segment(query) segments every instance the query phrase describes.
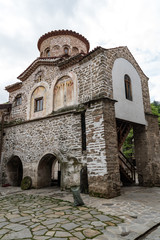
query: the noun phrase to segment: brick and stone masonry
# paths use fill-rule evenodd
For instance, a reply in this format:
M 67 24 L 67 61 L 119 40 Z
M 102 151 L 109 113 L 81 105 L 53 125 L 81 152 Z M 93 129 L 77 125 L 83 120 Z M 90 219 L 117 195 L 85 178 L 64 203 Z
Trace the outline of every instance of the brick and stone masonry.
M 5 88 L 9 93 L 9 101 L 12 105 L 12 109 L 10 114 L 5 120 L 1 158 L 1 184 L 19 185 L 23 176 L 31 176 L 33 187 L 37 188 L 42 187 L 49 186 L 56 171 L 58 171 L 60 185 L 61 189 L 70 189 L 70 186 L 81 185 L 81 169 L 87 166 L 88 190 L 91 195 L 109 198 L 120 195 L 120 189 L 121 183 L 120 176 L 118 151 L 117 126 L 117 120 L 125 122 L 131 122 L 134 128 L 135 150 L 139 183 L 144 186 L 160 186 L 160 141 L 158 123 L 157 118 L 151 114 L 148 85 L 148 79 L 143 72 L 127 47 L 120 47 L 109 49 L 98 47 L 89 53 L 89 44 L 88 40 L 78 33 L 66 30 L 54 31 L 46 34 L 41 37 L 38 42 L 38 47 L 40 51 L 40 57 L 35 60 L 18 78 L 19 82 Z M 123 97 L 114 97 L 116 92 L 113 86 L 113 80 L 118 82 L 120 77 L 115 69 L 115 60 L 119 60 L 118 64 L 127 63 L 123 67 L 124 71 L 121 77 L 128 73 L 132 82 L 133 98 L 132 102 L 125 98 L 125 93 L 124 84 L 118 86 L 119 92 L 124 92 Z M 137 121 L 130 116 L 129 121 L 124 110 L 116 107 L 122 101 L 125 110 L 133 105 L 133 111 L 137 116 Z M 138 83 L 140 87 L 138 100 L 144 113 L 139 116 L 139 110 L 134 97 L 134 85 Z M 38 100 L 41 99 L 42 106 L 37 108 Z M 19 96 L 21 100 L 19 105 L 16 101 Z M 121 114 L 121 119 L 118 119 L 119 114 Z M 118 70 L 123 68 L 119 65 Z M 138 80 L 134 78 L 138 75 Z M 59 165 L 55 165 L 57 161 Z

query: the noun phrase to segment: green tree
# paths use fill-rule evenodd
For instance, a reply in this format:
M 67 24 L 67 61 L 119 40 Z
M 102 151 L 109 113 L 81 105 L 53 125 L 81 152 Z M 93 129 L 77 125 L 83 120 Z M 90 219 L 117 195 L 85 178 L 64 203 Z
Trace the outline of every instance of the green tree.
M 134 141 L 133 132 L 133 128 L 132 128 L 129 133 L 122 147 L 123 155 L 124 153 L 125 157 L 132 161 L 134 157 Z
M 133 128 L 132 128 L 129 133 L 122 147 L 122 151 L 123 153 L 126 157 L 127 158 L 133 162 L 134 158 L 134 143 Z M 155 101 L 151 103 L 151 109 L 153 114 L 157 116 L 158 116 L 159 128 L 160 126 L 160 102 L 156 101 Z
M 153 114 L 157 116 L 158 116 L 158 120 L 159 126 L 160 128 L 160 102 L 156 101 L 155 101 L 151 103 L 151 109 Z

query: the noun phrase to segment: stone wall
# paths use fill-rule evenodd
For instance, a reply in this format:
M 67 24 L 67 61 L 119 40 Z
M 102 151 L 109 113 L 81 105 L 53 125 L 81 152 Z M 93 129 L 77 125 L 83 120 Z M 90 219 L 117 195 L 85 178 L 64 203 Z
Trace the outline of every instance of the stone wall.
M 85 119 L 86 125 L 86 139 L 87 147 L 86 151 L 82 151 L 81 112 L 67 113 L 52 116 L 37 120 L 34 120 L 5 128 L 5 133 L 3 149 L 3 183 L 8 183 L 6 172 L 7 174 L 6 164 L 13 156 L 17 156 L 22 161 L 23 169 L 23 177 L 28 175 L 32 177 L 33 181 L 33 186 L 38 187 L 38 167 L 41 160 L 44 157 L 48 154 L 51 154 L 57 158 L 61 163 L 63 176 L 61 189 L 69 188 L 70 186 L 80 184 L 80 171 L 83 166 L 87 166 L 88 170 L 89 190 L 89 194 L 106 197 L 112 197 L 120 194 L 119 172 L 117 162 L 117 140 L 115 123 L 114 102 L 109 100 L 100 99 L 87 104 L 86 107 Z M 62 159 L 59 160 L 59 156 L 58 152 L 62 155 Z
M 7 162 L 15 156 L 19 157 L 22 162 L 23 168 L 23 176 L 30 175 L 33 180 L 33 186 L 38 187 L 39 176 L 38 167 L 41 160 L 51 154 L 51 159 L 57 158 L 61 164 L 62 170 L 62 187 L 63 189 L 80 183 L 80 170 L 82 166 L 87 166 L 88 172 L 89 193 L 93 195 L 108 197 L 113 197 L 120 194 L 120 178 L 118 156 L 118 150 L 115 111 L 113 96 L 112 74 L 112 70 L 114 62 L 117 58 L 124 58 L 130 62 L 135 68 L 141 78 L 144 109 L 145 112 L 150 112 L 150 106 L 148 88 L 148 79 L 144 74 L 129 51 L 126 47 L 111 49 L 106 49 L 98 48 L 84 57 L 80 61 L 65 67 L 62 69 L 58 67 L 58 63 L 52 62 L 47 65 L 42 63 L 37 63 L 37 67 L 31 66 L 34 70 L 28 78 L 22 82 L 22 88 L 10 93 L 10 101 L 13 105 L 11 116 L 12 125 L 5 128 L 5 132 L 3 150 L 3 182 L 7 183 L 6 168 Z M 154 120 L 150 115 L 146 115 L 148 122 L 148 127 L 136 124 L 134 128 L 135 134 L 136 154 L 139 177 L 142 177 L 139 182 L 145 185 L 159 184 L 159 170 L 157 170 L 155 177 L 153 171 L 159 164 L 159 145 L 156 125 Z M 74 105 L 65 113 L 66 109 L 55 111 L 53 101 L 55 83 L 64 77 L 68 77 L 73 81 L 74 87 Z M 37 88 L 41 86 L 45 88 L 46 105 L 45 111 L 39 112 L 38 115 L 30 113 L 33 93 Z M 85 111 L 86 135 L 86 142 L 87 149 L 83 151 L 82 146 L 81 111 Z M 14 99 L 18 94 L 22 94 L 22 105 L 14 106 Z M 41 78 L 36 79 L 40 72 L 42 73 Z M 152 142 L 153 137 L 155 141 Z
M 68 47 L 68 54 L 71 56 L 75 55 L 82 52 L 85 53 L 87 53 L 87 48 L 84 42 L 77 38 L 69 35 L 59 35 L 61 36 L 56 36 L 50 37 L 45 40 L 41 43 L 40 52 L 41 56 L 44 57 L 48 57 L 45 52 L 46 49 L 50 49 L 50 56 L 53 57 L 61 56 L 65 54 L 64 49 L 64 47 Z
M 139 184 L 143 186 L 160 186 L 160 137 L 159 130 L 158 121 L 157 117 L 151 114 L 146 114 L 147 126 L 137 125 L 134 126 L 134 130 L 135 150 L 135 155 L 139 180 Z
M 70 67 L 60 70 L 58 66 L 44 66 L 40 65 L 23 83 L 21 88 L 11 93 L 10 94 L 9 102 L 13 103 L 16 96 L 21 93 L 22 95 L 22 105 L 18 106 L 13 105 L 12 114 L 12 118 L 13 120 L 18 118 L 23 119 L 29 119 L 30 103 L 31 94 L 38 86 L 46 84 L 47 86 L 48 105 L 46 110 L 46 114 L 40 117 L 50 114 L 53 110 L 53 96 L 54 86 L 58 80 L 64 76 L 72 77 L 68 74 L 75 74 L 77 83 L 77 95 L 78 103 L 83 103 L 90 100 L 94 99 L 98 96 L 105 96 L 113 99 L 112 73 L 112 69 L 115 59 L 120 58 L 124 58 L 130 62 L 135 68 L 139 75 L 141 79 L 143 100 L 144 107 L 144 111 L 149 113 L 151 112 L 150 105 L 148 86 L 148 78 L 144 74 L 140 68 L 127 48 L 121 47 L 117 48 L 107 50 L 103 49 L 98 49 L 90 55 L 86 57 L 78 63 Z M 41 70 L 42 76 L 41 82 L 36 82 L 36 76 Z
M 118 157 L 117 142 L 117 135 L 115 117 L 114 105 L 114 101 L 109 100 L 104 98 L 91 104 L 89 108 L 86 112 L 87 141 L 87 159 L 88 173 L 89 191 L 90 195 L 111 198 L 120 195 L 120 178 Z
M 142 70 L 129 50 L 128 49 L 127 47 L 116 47 L 118 48 L 104 49 L 105 53 L 105 64 L 107 67 L 107 81 L 111 81 L 112 77 L 112 70 L 114 62 L 117 58 L 123 58 L 130 62 L 136 70 L 137 71 L 139 76 L 140 76 L 142 87 L 143 102 L 144 106 L 144 111 L 150 113 L 151 113 L 150 102 L 149 90 L 148 85 L 148 77 L 144 74 Z M 112 83 L 109 84 L 112 85 Z M 112 98 L 114 97 L 112 96 L 111 96 Z
M 33 180 L 33 186 L 37 187 L 37 173 L 38 165 L 43 156 L 47 154 L 53 154 L 63 165 L 66 164 L 66 169 L 71 162 L 74 167 L 73 160 L 75 159 L 81 162 L 81 151 L 82 153 L 81 144 L 81 129 L 80 114 L 76 114 L 68 113 L 68 114 L 57 116 L 52 117 L 35 121 L 28 122 L 14 126 L 9 127 L 5 128 L 5 132 L 3 148 L 3 172 L 7 173 L 6 172 L 6 165 L 9 160 L 14 156 L 19 157 L 22 162 L 23 168 L 23 176 L 31 176 Z M 72 178 L 70 174 L 75 170 L 71 168 L 71 172 L 65 176 L 63 188 L 69 187 L 72 184 L 77 184 L 72 182 Z M 3 177 L 3 182 L 7 183 L 6 174 Z M 60 154 L 63 157 L 59 157 Z M 79 181 L 79 175 L 77 181 Z
M 25 120 L 30 119 L 31 113 L 30 115 L 31 107 L 31 98 L 32 94 L 35 90 L 37 88 L 41 86 L 45 87 L 47 96 L 47 100 L 45 112 L 40 112 L 38 116 L 34 117 L 43 117 L 49 114 L 54 110 L 53 105 L 53 97 L 54 87 L 57 81 L 63 77 L 63 76 L 67 76 L 72 79 L 76 87 L 74 101 L 78 104 L 85 103 L 85 102 L 96 98 L 99 96 L 104 95 L 108 97 L 112 96 L 112 86 L 109 86 L 110 82 L 106 83 L 106 74 L 104 70 L 104 64 L 102 64 L 104 53 L 96 52 L 91 59 L 87 59 L 87 61 L 83 61 L 71 67 L 61 70 L 55 66 L 39 66 L 28 78 L 28 79 L 23 82 L 21 87 L 22 88 L 10 93 L 9 101 L 13 104 L 11 115 L 12 120 L 20 119 Z M 22 104 L 18 106 L 14 106 L 14 99 L 18 94 L 22 94 Z M 41 71 L 42 73 L 42 78 L 40 82 L 36 82 L 36 74 Z

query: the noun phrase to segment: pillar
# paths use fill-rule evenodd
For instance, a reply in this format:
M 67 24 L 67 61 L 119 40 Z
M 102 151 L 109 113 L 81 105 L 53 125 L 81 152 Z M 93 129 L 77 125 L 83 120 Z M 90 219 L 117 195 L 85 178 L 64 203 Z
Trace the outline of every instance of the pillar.
M 155 116 L 151 114 L 146 114 L 147 125 L 146 126 L 140 125 L 134 125 L 134 130 L 135 152 L 135 156 L 136 160 L 137 168 L 139 183 L 142 186 L 148 186 L 146 187 L 155 186 L 160 186 L 160 139 L 158 121 L 157 116 Z

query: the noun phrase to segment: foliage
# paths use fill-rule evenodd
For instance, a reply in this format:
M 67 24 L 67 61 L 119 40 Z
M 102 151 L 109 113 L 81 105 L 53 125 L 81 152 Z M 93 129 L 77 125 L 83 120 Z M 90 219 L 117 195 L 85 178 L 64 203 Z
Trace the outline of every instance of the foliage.
M 134 142 L 133 129 L 131 129 L 123 145 L 122 149 L 123 153 L 129 160 L 133 161 L 134 157 Z M 152 104 L 151 102 L 151 106 L 152 114 L 153 114 L 157 116 L 158 116 L 158 120 L 159 126 L 160 128 L 160 102 L 156 101 L 155 100 Z
M 133 132 L 133 128 L 132 128 L 129 133 L 123 145 L 122 149 L 123 153 L 125 156 L 127 158 L 132 161 L 132 160 L 134 157 L 134 141 Z
M 160 128 L 160 102 L 156 101 L 155 100 L 152 104 L 151 102 L 151 109 L 153 114 L 158 116 L 158 120 L 159 126 Z

